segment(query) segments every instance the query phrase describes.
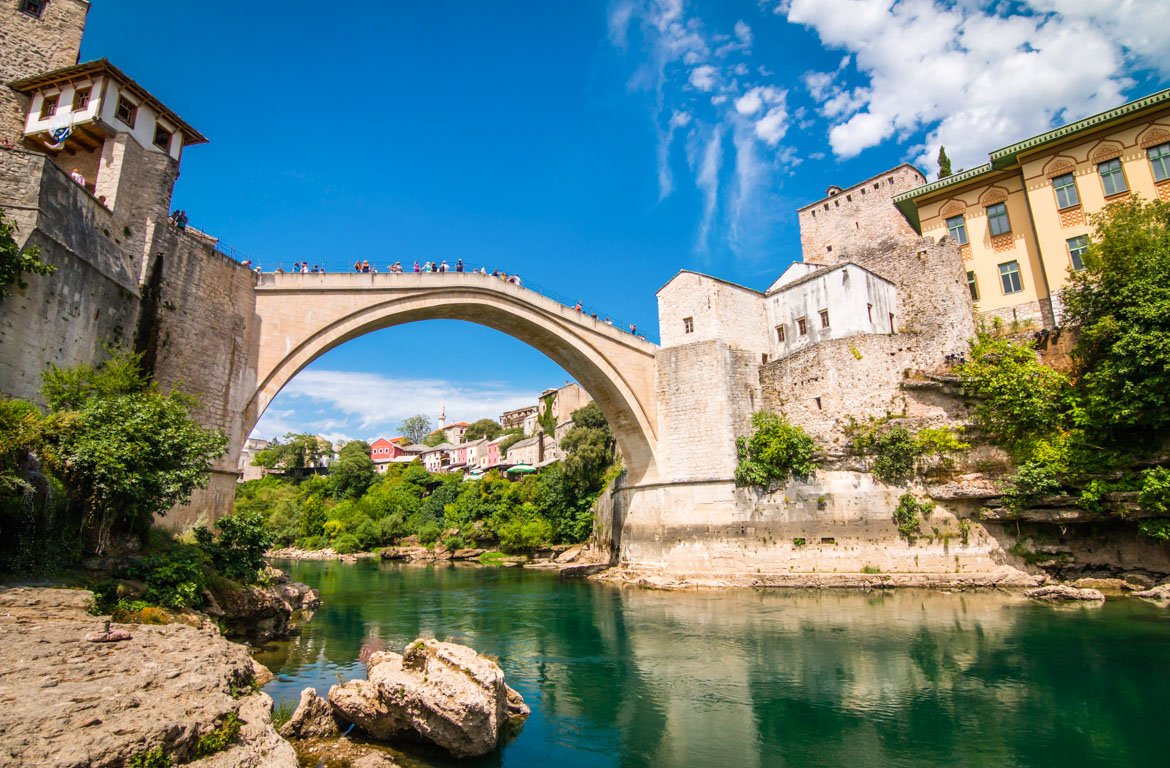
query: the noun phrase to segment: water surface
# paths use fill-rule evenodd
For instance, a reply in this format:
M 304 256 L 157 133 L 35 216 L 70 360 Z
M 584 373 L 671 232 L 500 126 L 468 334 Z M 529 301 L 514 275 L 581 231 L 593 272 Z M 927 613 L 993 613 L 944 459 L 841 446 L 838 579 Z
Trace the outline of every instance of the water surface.
M 1136 600 L 1111 601 L 1101 608 L 1055 608 L 1001 593 L 788 591 L 660 592 L 558 580 L 553 574 L 512 569 L 307 561 L 279 563 L 293 578 L 321 589 L 324 606 L 297 636 L 257 655 L 278 677 L 265 688 L 277 700 L 293 701 L 307 685 L 324 694 L 337 681 L 366 675 L 357 655 L 364 649 L 400 650 L 419 635 L 453 640 L 498 657 L 510 683 L 534 711 L 518 738 L 488 758 L 455 763 L 430 752 L 413 752 L 421 764 L 478 766 L 647 766 L 824 767 L 853 766 L 1167 766 L 1165 721 L 1170 708 L 1170 613 Z

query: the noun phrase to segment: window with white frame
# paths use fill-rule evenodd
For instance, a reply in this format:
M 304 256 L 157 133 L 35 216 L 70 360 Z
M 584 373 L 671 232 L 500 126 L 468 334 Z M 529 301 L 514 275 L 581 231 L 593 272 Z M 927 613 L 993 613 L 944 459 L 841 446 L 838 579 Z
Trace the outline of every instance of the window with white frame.
M 946 219 L 946 223 L 949 236 L 960 245 L 964 245 L 968 243 L 968 238 L 965 226 L 965 221 L 963 215 L 958 215 Z
M 118 119 L 132 129 L 135 124 L 137 113 L 137 105 L 125 97 L 120 95 L 118 100 L 115 114 Z
M 1089 239 L 1087 235 L 1081 235 L 1068 239 L 1066 242 L 1072 266 L 1075 271 L 1080 271 L 1085 268 L 1084 261 L 1084 255 L 1089 247 Z
M 1019 266 L 1017 261 L 1011 261 L 998 265 L 1003 291 L 1006 294 L 1012 294 L 1023 290 Z
M 780 325 L 775 328 L 776 333 L 777 337 L 777 341 L 783 343 L 786 339 L 786 330 L 784 325 Z
M 807 325 L 807 318 L 799 318 L 796 322 L 799 335 L 803 336 L 807 334 L 808 330 Z
M 987 215 L 990 232 L 992 236 L 996 236 L 1006 234 L 1011 231 L 1010 223 L 1006 209 L 1006 204 L 1001 202 L 991 205 L 986 208 Z
M 1068 173 L 1052 178 L 1052 184 L 1057 200 L 1058 208 L 1063 210 L 1080 204 L 1079 195 L 1077 189 L 1074 174 Z
M 58 93 L 51 95 L 43 95 L 42 100 L 41 107 L 39 115 L 40 119 L 45 119 L 52 116 L 56 113 L 59 97 Z
M 830 327 L 829 316 L 829 312 L 826 308 L 819 311 L 819 315 L 821 323 L 821 328 L 826 328 Z
M 1120 158 L 1116 158 L 1098 164 L 1098 171 L 1101 178 L 1105 196 L 1109 197 L 1127 192 L 1128 189 Z
M 1152 167 L 1154 178 L 1156 182 L 1164 181 L 1170 178 L 1170 143 L 1164 143 L 1147 149 L 1147 155 Z

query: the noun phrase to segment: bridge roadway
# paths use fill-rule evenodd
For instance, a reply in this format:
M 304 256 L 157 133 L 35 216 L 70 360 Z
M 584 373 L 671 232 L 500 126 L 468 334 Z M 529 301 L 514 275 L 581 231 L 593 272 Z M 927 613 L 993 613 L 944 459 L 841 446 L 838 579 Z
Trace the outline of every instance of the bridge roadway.
M 283 387 L 305 366 L 334 347 L 371 332 L 404 323 L 435 319 L 466 320 L 499 330 L 541 351 L 575 378 L 595 400 L 610 423 L 625 460 L 630 483 L 654 482 L 657 478 L 658 429 L 656 411 L 656 345 L 524 287 L 488 275 L 449 272 L 445 273 L 258 273 L 255 294 L 259 327 L 256 388 L 246 412 L 246 435 Z

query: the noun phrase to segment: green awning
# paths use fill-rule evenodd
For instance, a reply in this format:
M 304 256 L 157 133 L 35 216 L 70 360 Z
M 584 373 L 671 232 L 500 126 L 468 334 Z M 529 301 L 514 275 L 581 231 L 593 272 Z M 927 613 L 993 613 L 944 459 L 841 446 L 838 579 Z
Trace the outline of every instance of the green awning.
M 537 469 L 530 465 L 523 464 L 519 464 L 512 467 L 505 471 L 509 472 L 532 473 L 537 471 Z

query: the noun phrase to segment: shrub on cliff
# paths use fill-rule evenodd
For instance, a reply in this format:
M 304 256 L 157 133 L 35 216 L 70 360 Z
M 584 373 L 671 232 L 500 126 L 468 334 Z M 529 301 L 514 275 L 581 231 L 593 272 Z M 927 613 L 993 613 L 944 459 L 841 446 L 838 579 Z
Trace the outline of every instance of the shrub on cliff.
M 752 415 L 753 435 L 736 438 L 737 457 L 739 462 L 735 472 L 736 485 L 766 487 L 777 481 L 786 482 L 794 476 L 807 477 L 816 470 L 815 456 L 816 446 L 812 438 L 800 427 L 789 424 L 783 416 L 767 411 L 759 411 Z
M 215 533 L 204 526 L 195 527 L 194 533 L 197 543 L 217 570 L 226 577 L 245 584 L 255 583 L 264 564 L 264 555 L 273 542 L 274 536 L 266 529 L 264 517 L 257 512 L 239 512 L 217 520 Z
M 9 288 L 14 285 L 22 289 L 26 287 L 23 277 L 24 273 L 47 275 L 56 272 L 56 267 L 40 260 L 38 247 L 19 248 L 15 240 L 16 225 L 6 218 L 4 211 L 0 208 L 0 300 L 9 294 Z

